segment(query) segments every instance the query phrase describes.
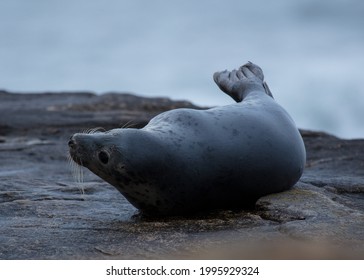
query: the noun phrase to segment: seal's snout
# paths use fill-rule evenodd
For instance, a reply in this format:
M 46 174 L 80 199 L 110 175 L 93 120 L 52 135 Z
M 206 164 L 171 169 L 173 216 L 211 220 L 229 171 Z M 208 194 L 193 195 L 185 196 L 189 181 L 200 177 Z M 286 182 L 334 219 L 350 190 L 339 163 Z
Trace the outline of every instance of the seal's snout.
M 78 142 L 80 142 L 75 139 L 79 140 L 77 136 L 73 135 L 72 135 L 68 141 L 69 153 L 71 157 L 76 163 L 80 165 L 84 165 L 85 159 L 84 153 Z
M 76 144 L 74 139 L 73 136 L 71 136 L 69 141 L 68 144 L 69 148 L 75 148 Z

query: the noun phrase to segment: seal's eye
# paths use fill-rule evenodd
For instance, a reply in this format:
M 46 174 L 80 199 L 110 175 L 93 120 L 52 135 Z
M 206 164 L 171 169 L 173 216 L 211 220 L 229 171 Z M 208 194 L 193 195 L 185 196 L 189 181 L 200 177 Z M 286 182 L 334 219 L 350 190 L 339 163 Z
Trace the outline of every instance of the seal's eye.
M 105 151 L 101 151 L 100 153 L 99 151 L 98 157 L 100 161 L 104 164 L 107 164 L 109 160 L 109 156 Z

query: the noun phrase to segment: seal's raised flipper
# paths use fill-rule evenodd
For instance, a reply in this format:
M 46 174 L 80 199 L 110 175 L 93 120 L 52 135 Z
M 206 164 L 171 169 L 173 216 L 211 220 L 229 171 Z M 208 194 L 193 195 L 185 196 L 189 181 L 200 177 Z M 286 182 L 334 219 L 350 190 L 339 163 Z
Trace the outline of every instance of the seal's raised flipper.
M 249 62 L 240 67 L 240 69 L 248 68 L 252 73 L 262 81 L 264 81 L 264 75 L 262 69 L 257 65 L 249 61 Z
M 252 63 L 253 62 L 248 62 L 242 66 L 237 70 L 229 71 L 215 72 L 213 76 L 215 82 L 223 92 L 227 93 L 230 96 L 237 102 L 241 102 L 246 96 L 249 92 L 259 90 L 263 90 L 269 96 L 273 97 L 267 85 L 264 81 L 264 77 L 262 69 L 258 66 Z

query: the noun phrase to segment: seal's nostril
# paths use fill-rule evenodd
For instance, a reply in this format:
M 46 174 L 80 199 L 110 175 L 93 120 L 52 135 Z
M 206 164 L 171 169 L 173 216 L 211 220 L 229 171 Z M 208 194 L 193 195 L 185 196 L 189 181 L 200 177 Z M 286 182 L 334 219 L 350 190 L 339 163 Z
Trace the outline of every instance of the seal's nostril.
M 68 143 L 68 146 L 71 148 L 75 147 L 75 141 L 71 138 Z

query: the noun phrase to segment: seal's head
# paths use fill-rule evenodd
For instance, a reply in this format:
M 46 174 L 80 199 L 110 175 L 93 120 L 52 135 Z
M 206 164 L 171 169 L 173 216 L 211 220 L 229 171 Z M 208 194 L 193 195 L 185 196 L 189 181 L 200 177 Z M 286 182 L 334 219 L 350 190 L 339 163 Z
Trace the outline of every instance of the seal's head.
M 105 132 L 85 133 L 77 133 L 72 136 L 68 143 L 71 158 L 78 164 L 85 167 L 115 187 L 135 206 L 140 209 L 144 209 L 153 212 L 153 207 L 158 205 L 157 200 L 159 189 L 155 187 L 154 181 L 164 170 L 159 167 L 160 157 L 163 153 L 161 148 L 149 134 L 137 129 L 116 129 Z M 158 153 L 159 149 L 162 152 Z
M 110 166 L 112 166 L 112 163 L 118 155 L 114 148 L 114 146 L 108 141 L 112 136 L 105 133 L 97 132 L 92 134 L 84 133 L 77 133 L 73 135 L 70 139 L 68 143 L 70 155 L 75 162 L 80 165 L 86 167 L 96 174 L 101 177 L 106 177 L 102 176 L 110 172 Z

